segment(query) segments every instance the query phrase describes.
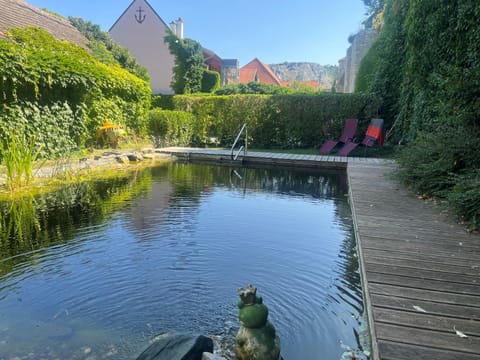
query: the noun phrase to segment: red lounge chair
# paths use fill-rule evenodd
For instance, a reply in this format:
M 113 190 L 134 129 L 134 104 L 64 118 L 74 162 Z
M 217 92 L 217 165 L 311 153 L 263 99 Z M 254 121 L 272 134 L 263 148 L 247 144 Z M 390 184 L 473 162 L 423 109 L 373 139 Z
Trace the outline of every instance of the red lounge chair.
M 358 119 L 346 119 L 343 131 L 338 141 L 332 140 L 328 140 L 323 144 L 319 150 L 319 154 L 327 154 L 332 151 L 332 150 L 336 145 L 341 143 L 346 144 L 352 141 L 355 135 L 358 123 Z
M 346 156 L 357 147 L 360 145 L 368 147 L 373 147 L 377 141 L 380 147 L 382 146 L 384 141 L 383 134 L 383 129 L 384 119 L 372 119 L 370 124 L 367 129 L 365 137 L 361 143 L 350 142 L 345 144 L 337 153 L 336 155 L 341 156 Z

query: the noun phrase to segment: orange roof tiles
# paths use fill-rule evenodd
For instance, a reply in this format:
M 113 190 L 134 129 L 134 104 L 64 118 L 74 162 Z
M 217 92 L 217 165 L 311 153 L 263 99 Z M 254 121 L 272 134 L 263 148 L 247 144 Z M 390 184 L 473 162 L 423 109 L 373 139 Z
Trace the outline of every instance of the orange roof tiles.
M 251 81 L 257 81 L 264 84 L 277 85 L 281 85 L 281 82 L 278 78 L 273 72 L 268 65 L 264 64 L 257 57 L 247 64 L 240 69 L 240 83 L 247 83 Z M 255 70 L 255 75 L 252 79 L 252 70 Z M 247 81 L 241 81 L 245 79 L 250 79 Z M 242 79 L 242 73 L 244 74 Z
M 242 68 L 241 68 L 239 72 L 239 83 L 245 84 L 250 82 L 253 81 L 257 81 L 256 77 L 257 71 L 256 69 L 252 69 L 246 68 L 248 69 Z

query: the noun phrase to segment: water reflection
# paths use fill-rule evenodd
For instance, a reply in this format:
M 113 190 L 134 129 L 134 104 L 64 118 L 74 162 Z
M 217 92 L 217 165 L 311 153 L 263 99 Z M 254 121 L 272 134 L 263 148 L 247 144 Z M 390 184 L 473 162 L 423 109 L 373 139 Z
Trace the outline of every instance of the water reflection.
M 23 341 L 12 334 L 24 331 L 14 317 L 28 309 L 26 316 L 54 335 L 61 334 L 63 347 L 57 354 L 79 353 L 82 347 L 90 347 L 97 341 L 102 341 L 101 349 L 116 349 L 115 359 L 132 359 L 153 334 L 164 331 L 190 331 L 219 334 L 232 332 L 236 325 L 236 287 L 252 282 L 259 286 L 272 312 L 272 319 L 281 335 L 286 359 L 311 359 L 321 348 L 325 359 L 334 359 L 341 351 L 340 340 L 356 348 L 363 306 L 350 212 L 345 196 L 347 190 L 344 174 L 308 170 L 236 168 L 179 163 L 169 163 L 112 180 L 81 183 L 42 196 L 1 203 L 0 313 L 11 314 L 0 318 L 0 333 L 3 320 L 11 330 L 5 334 L 13 343 Z M 40 348 L 45 340 L 42 336 L 24 349 Z M 10 356 L 23 356 L 11 350 Z M 99 359 L 106 354 L 96 353 Z M 91 337 L 92 333 L 105 335 Z
M 105 222 L 113 214 L 127 204 L 129 199 L 150 191 L 152 175 L 147 171 L 140 172 L 136 171 L 128 176 L 107 180 L 86 182 L 65 186 L 54 192 L 44 194 L 36 197 L 30 196 L 0 202 L 0 228 L 1 232 L 0 253 L 0 259 L 6 259 L 53 245 L 66 242 L 75 237 L 76 231 L 82 227 L 90 227 Z M 3 270 L 2 263 L 0 261 L 0 270 Z

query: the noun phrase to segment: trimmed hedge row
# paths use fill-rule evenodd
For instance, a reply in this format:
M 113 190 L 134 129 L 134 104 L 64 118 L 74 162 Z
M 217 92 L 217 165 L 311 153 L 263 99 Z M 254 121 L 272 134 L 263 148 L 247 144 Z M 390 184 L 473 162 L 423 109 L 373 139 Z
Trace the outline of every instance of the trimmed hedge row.
M 248 124 L 249 146 L 268 148 L 296 148 L 317 147 L 329 136 L 336 138 L 341 134 L 345 118 L 358 118 L 360 122 L 359 134 L 365 130 L 371 117 L 376 117 L 380 101 L 374 96 L 359 94 L 328 94 L 313 95 L 242 95 L 220 96 L 196 96 L 178 95 L 154 100 L 155 105 L 163 105 L 172 109 L 191 113 L 196 117 L 193 126 L 191 144 L 198 146 L 211 144 L 213 140 L 224 146 L 230 146 L 244 122 Z
M 152 109 L 149 113 L 148 131 L 156 147 L 175 146 L 187 146 L 191 143 L 195 119 L 193 115 L 187 112 L 166 110 L 156 109 Z

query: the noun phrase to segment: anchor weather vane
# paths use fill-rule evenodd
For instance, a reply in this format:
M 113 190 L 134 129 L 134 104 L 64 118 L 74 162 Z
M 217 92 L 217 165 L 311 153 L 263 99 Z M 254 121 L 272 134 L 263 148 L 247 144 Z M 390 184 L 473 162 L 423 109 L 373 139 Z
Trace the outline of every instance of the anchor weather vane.
M 134 15 L 137 22 L 141 24 L 145 20 L 146 16 L 145 14 L 143 15 L 141 14 L 146 12 L 144 10 L 143 11 L 140 5 L 137 11 L 136 9 L 136 13 L 138 13 L 138 17 L 137 14 Z

